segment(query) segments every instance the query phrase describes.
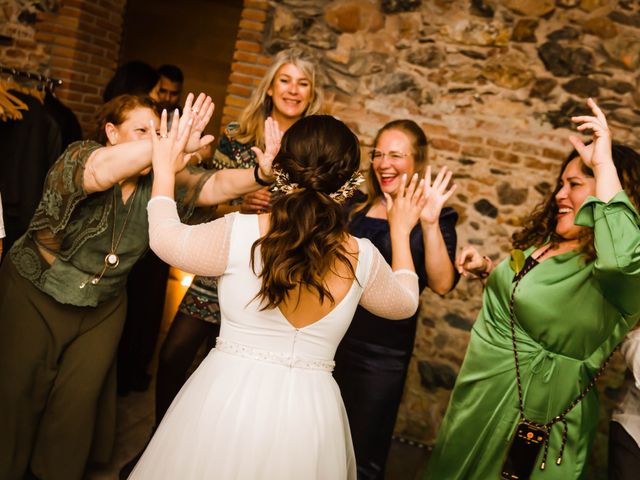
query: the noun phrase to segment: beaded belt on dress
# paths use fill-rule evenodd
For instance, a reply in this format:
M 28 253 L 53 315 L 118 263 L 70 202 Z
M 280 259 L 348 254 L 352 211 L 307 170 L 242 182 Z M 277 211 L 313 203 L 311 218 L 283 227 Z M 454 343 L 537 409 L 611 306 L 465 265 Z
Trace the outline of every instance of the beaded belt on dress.
M 291 368 L 295 368 L 317 370 L 332 372 L 335 365 L 335 361 L 321 360 L 314 360 L 295 357 L 282 353 L 259 349 L 218 337 L 216 340 L 216 350 L 226 353 L 235 355 L 259 361 L 283 365 Z

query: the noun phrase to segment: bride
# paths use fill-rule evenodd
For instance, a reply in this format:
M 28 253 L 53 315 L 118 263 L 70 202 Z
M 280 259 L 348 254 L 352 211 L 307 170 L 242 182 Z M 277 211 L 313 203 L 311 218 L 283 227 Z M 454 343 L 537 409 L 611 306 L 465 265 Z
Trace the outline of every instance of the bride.
M 222 326 L 218 342 L 176 398 L 129 479 L 263 479 L 267 480 L 356 479 L 356 469 L 348 422 L 338 387 L 332 376 L 334 353 L 359 304 L 377 315 L 392 319 L 409 318 L 418 307 L 418 283 L 409 248 L 409 235 L 425 204 L 425 181 L 414 176 L 394 201 L 386 201 L 394 251 L 391 269 L 371 242 L 348 235 L 341 204 L 359 185 L 360 148 L 357 137 L 343 123 L 330 116 L 313 115 L 299 120 L 281 137 L 277 124 L 268 118 L 265 124 L 266 152 L 255 150 L 260 164 L 254 172 L 258 183 L 275 180 L 272 213 L 257 215 L 231 214 L 210 223 L 188 227 L 180 222 L 173 197 L 175 172 L 184 167 L 184 134 L 178 135 L 176 117 L 167 133 L 166 117 L 161 118 L 160 137 L 153 136 L 154 189 L 148 207 L 151 247 L 164 261 L 197 275 L 218 276 Z

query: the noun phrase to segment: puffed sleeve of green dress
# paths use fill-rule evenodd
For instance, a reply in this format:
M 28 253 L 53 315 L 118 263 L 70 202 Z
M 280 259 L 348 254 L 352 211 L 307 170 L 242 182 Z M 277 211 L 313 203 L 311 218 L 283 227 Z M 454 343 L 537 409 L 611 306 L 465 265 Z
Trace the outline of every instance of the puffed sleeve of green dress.
M 605 297 L 616 306 L 623 316 L 629 320 L 629 329 L 637 322 L 640 309 L 640 216 L 625 192 L 620 190 L 607 204 L 592 196 L 587 199 L 577 214 L 576 224 L 594 228 L 594 239 L 597 256 L 594 266 L 594 276 L 598 279 Z

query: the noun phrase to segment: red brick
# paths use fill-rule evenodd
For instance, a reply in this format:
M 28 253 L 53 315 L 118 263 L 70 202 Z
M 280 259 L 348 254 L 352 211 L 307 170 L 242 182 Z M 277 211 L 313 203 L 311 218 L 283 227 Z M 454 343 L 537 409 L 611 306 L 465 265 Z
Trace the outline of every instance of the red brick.
M 97 4 L 92 2 L 84 2 L 82 9 L 86 12 L 93 15 L 102 18 L 108 17 L 109 11 L 104 5 Z
M 89 57 L 87 61 L 95 65 L 98 65 L 114 72 L 117 66 L 117 62 L 114 54 L 113 54 L 106 57 L 93 55 L 89 55 Z
M 264 29 L 264 23 L 255 22 L 250 20 L 241 20 L 239 24 L 239 28 L 257 32 L 262 32 Z
M 60 11 L 61 11 L 66 8 L 71 7 L 77 8 L 79 9 L 83 8 L 86 3 L 85 1 L 79 0 L 64 0 L 62 7 Z
M 489 146 L 496 147 L 504 149 L 507 149 L 510 145 L 510 143 L 506 143 L 496 140 L 492 137 L 488 137 L 486 141 L 486 142 Z
M 514 142 L 512 146 L 512 151 L 519 153 L 523 153 L 531 155 L 538 155 L 538 156 L 542 155 L 542 149 L 540 146 L 533 144 L 522 142 Z
M 446 127 L 441 125 L 425 123 L 422 123 L 421 126 L 429 139 L 432 136 L 449 136 L 450 134 L 449 129 Z
M 64 47 L 67 47 L 75 49 L 77 47 L 78 41 L 78 40 L 72 37 L 58 36 L 56 36 L 56 37 L 52 43 L 52 45 Z
M 484 141 L 484 137 L 476 136 L 471 136 L 457 135 L 456 138 L 459 142 L 471 144 L 482 144 Z
M 520 162 L 520 157 L 514 153 L 498 150 L 493 150 L 493 157 L 497 160 L 508 163 L 516 163 Z
M 59 57 L 57 58 L 56 59 L 56 67 L 59 69 L 65 69 L 71 70 L 75 68 L 78 64 L 76 60 L 72 58 L 67 58 Z M 52 67 L 52 75 L 55 75 L 54 70 Z
M 265 55 L 258 55 L 257 63 L 263 65 L 271 65 L 273 61 L 273 57 Z
M 257 9 L 266 11 L 269 9 L 269 5 L 268 1 L 264 0 L 245 0 L 244 4 L 245 10 L 248 9 Z
M 240 15 L 244 19 L 256 21 L 261 22 L 265 22 L 267 17 L 266 9 L 262 10 L 249 8 L 244 8 Z
M 95 86 L 84 83 L 70 82 L 70 89 L 77 92 L 90 93 L 98 94 L 99 89 Z
M 71 48 L 54 46 L 51 49 L 51 55 L 55 57 L 58 57 L 73 58 L 75 53 L 74 49 Z
M 101 77 L 102 75 L 102 69 L 99 67 L 94 65 L 81 63 L 77 61 L 74 67 L 77 71 L 83 72 L 95 77 L 96 76 Z
M 70 102 L 69 106 L 75 111 L 83 112 L 87 113 L 91 113 L 95 112 L 96 108 L 96 107 L 90 105 L 86 105 L 82 103 L 78 103 L 72 104 Z M 77 90 L 78 86 L 74 86 L 74 90 Z
M 539 160 L 539 159 L 532 157 L 525 157 L 525 166 L 533 169 L 545 171 L 549 171 L 555 168 L 555 166 L 551 164 Z
M 263 37 L 262 33 L 249 30 L 245 29 L 238 30 L 237 38 L 244 41 L 258 43 L 258 44 L 262 43 Z M 258 51 L 262 51 L 261 47 Z
M 252 63 L 257 63 L 258 59 L 258 55 L 253 53 L 249 53 L 237 50 L 235 50 L 233 56 L 233 60 L 241 62 Z
M 254 78 L 250 76 L 244 75 L 237 73 L 231 73 L 229 79 L 231 83 L 236 83 L 244 85 L 253 85 L 254 83 Z
M 243 50 L 247 52 L 251 52 L 258 53 L 262 50 L 262 48 L 258 43 L 254 42 L 247 42 L 243 40 L 238 40 L 236 43 L 236 50 Z
M 79 27 L 80 21 L 79 23 L 79 18 L 75 18 L 65 15 L 61 15 L 56 18 L 55 23 L 60 24 L 58 25 L 63 25 L 76 29 Z
M 461 150 L 461 155 L 468 156 L 484 158 L 489 158 L 491 155 L 491 150 L 485 147 L 476 146 L 472 146 L 464 145 Z
M 26 53 L 25 51 L 21 49 L 9 48 L 4 51 L 4 54 L 9 58 L 17 59 L 18 58 L 24 58 L 26 57 Z M 15 67 L 18 68 L 20 67 Z
M 84 95 L 83 98 L 83 103 L 97 106 L 102 104 L 103 102 L 102 97 L 99 95 L 94 94 L 90 94 L 88 95 Z
M 261 77 L 267 72 L 267 67 L 263 66 L 259 66 L 243 63 L 234 62 L 231 68 L 232 72 L 235 72 L 253 76 Z
M 36 32 L 35 37 L 38 43 L 51 43 L 57 38 L 56 35 L 52 34 L 53 33 Z
M 253 91 L 253 89 L 235 84 L 232 84 L 228 86 L 227 91 L 228 94 L 233 94 L 238 96 L 249 97 L 250 97 Z
M 65 92 L 64 97 L 65 100 L 72 101 L 72 102 L 77 101 L 81 101 L 83 97 L 83 95 L 79 93 L 68 91 L 70 92 Z M 60 93 L 57 94 L 62 97 L 63 95 Z
M 234 106 L 238 107 L 243 108 L 249 103 L 248 98 L 238 97 L 237 97 L 233 95 L 228 95 L 225 102 L 225 105 Z
M 115 31 L 119 30 L 119 25 L 115 24 L 101 18 L 96 18 L 95 23 L 95 24 L 104 29 L 108 31 Z
M 19 39 L 20 40 L 16 40 L 14 45 L 17 47 L 21 48 L 30 49 L 34 49 L 37 47 L 37 43 L 35 40 Z
M 559 150 L 548 148 L 544 148 L 542 154 L 544 157 L 556 160 L 560 160 L 562 161 L 566 159 L 567 157 L 567 152 Z
M 438 150 L 442 150 L 454 152 L 458 152 L 460 149 L 460 144 L 454 141 L 448 139 L 435 137 L 437 138 L 429 138 L 429 144 L 434 148 Z
M 70 37 L 74 37 L 78 31 L 72 27 L 61 25 L 57 25 L 51 22 L 46 24 L 38 25 L 38 31 L 44 33 L 49 33 L 58 35 L 62 35 Z

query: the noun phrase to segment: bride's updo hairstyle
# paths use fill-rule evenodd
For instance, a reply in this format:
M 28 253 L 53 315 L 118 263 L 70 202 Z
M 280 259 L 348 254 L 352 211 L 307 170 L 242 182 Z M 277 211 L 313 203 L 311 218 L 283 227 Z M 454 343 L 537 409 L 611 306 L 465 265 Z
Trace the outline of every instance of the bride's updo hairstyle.
M 323 282 L 327 273 L 335 269 L 337 262 L 342 262 L 355 278 L 355 273 L 344 243 L 347 236 L 347 220 L 341 204 L 329 196 L 341 188 L 359 168 L 360 160 L 359 142 L 355 134 L 342 122 L 329 115 L 310 115 L 299 120 L 289 128 L 282 138 L 280 150 L 273 162 L 273 168 L 288 176 L 288 184 L 295 186 L 286 193 L 280 191 L 273 196 L 269 229 L 266 235 L 253 244 L 251 267 L 255 269 L 254 262 L 256 250 L 259 245 L 263 268 L 259 276 L 262 282 L 261 289 L 256 297 L 261 299 L 263 309 L 275 308 L 286 299 L 290 291 L 302 287 L 317 292 L 321 303 L 327 297 L 331 303 L 336 302 Z

